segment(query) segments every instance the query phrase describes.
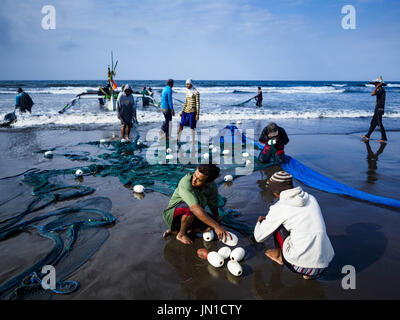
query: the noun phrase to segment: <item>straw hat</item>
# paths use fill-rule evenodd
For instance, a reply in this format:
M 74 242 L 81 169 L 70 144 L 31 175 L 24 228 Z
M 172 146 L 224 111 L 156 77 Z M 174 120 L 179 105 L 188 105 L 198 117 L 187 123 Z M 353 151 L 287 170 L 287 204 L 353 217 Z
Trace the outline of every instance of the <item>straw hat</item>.
M 382 83 L 384 87 L 385 86 L 388 85 L 383 81 L 382 76 L 378 77 L 377 79 L 370 81 L 370 84 Z

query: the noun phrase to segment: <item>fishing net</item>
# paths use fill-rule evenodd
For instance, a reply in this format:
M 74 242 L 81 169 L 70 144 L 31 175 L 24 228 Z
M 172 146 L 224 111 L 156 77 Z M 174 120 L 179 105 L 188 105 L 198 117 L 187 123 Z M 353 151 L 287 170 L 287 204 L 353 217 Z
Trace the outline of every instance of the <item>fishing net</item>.
M 71 149 L 66 147 L 52 148 L 52 155 L 79 162 L 80 166 L 67 169 L 44 170 L 32 169 L 19 175 L 0 179 L 0 187 L 11 190 L 0 196 L 0 241 L 6 241 L 26 231 L 52 242 L 52 248 L 38 261 L 20 273 L 0 284 L 0 297 L 7 297 L 13 299 L 49 299 L 55 294 L 65 294 L 77 290 L 79 283 L 65 280 L 70 276 L 95 254 L 109 236 L 109 230 L 103 227 L 114 224 L 115 219 L 110 213 L 112 204 L 110 199 L 102 197 L 90 197 L 82 201 L 76 201 L 83 197 L 89 196 L 95 192 L 94 188 L 77 183 L 76 170 L 81 169 L 83 176 L 116 177 L 124 186 L 143 185 L 146 192 L 159 192 L 170 197 L 183 176 L 190 172 L 194 172 L 198 164 L 210 162 L 221 155 L 223 149 L 230 148 L 232 158 L 235 154 L 234 143 L 246 147 L 246 140 L 234 138 L 235 128 L 228 128 L 226 137 L 218 141 L 221 147 L 218 153 L 213 152 L 208 144 L 197 143 L 197 150 L 207 151 L 208 157 L 204 157 L 204 152 L 198 152 L 188 158 L 193 161 L 180 163 L 178 154 L 189 154 L 194 147 L 184 149 L 185 143 L 172 150 L 167 150 L 165 145 L 148 146 L 142 143 L 126 143 L 115 141 L 81 143 Z M 253 227 L 240 220 L 240 212 L 224 208 L 227 199 L 220 197 L 219 209 L 223 224 L 245 234 L 252 234 Z M 44 290 L 41 285 L 42 277 L 42 266 L 53 265 L 57 272 L 56 289 Z M 231 174 L 234 179 L 242 175 L 237 173 L 237 169 L 243 169 L 247 166 L 244 159 L 242 163 L 220 162 L 221 176 Z M 247 156 L 252 164 L 252 169 L 249 173 L 277 163 L 271 163 L 267 165 L 259 163 L 254 156 Z M 56 203 L 69 201 L 67 206 L 55 209 Z M 86 147 L 95 148 L 96 152 L 80 151 Z M 221 178 L 217 182 L 218 186 L 225 182 Z M 40 150 L 44 155 L 50 150 Z M 173 159 L 166 157 L 172 155 Z

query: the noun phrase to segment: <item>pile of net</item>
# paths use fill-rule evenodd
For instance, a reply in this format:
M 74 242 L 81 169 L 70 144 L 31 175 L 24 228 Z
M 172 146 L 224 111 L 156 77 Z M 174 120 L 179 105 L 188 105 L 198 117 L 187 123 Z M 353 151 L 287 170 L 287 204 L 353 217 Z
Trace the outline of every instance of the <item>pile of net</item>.
M 0 197 L 0 242 L 5 242 L 28 232 L 52 242 L 52 248 L 41 259 L 23 271 L 0 283 L 0 298 L 29 299 L 51 298 L 55 294 L 70 293 L 78 289 L 78 282 L 65 280 L 77 270 L 99 249 L 109 236 L 109 229 L 104 227 L 111 225 L 116 221 L 111 212 L 112 203 L 110 199 L 102 197 L 89 197 L 95 192 L 94 188 L 82 185 L 76 176 L 76 170 L 81 170 L 83 176 L 106 177 L 116 177 L 124 186 L 143 185 L 146 192 L 157 192 L 171 196 L 181 178 L 189 172 L 194 172 L 198 164 L 212 161 L 229 147 L 231 151 L 230 156 L 234 156 L 235 151 L 232 145 L 229 146 L 221 139 L 217 155 L 209 146 L 200 143 L 196 146 L 199 151 L 195 156 L 191 155 L 192 146 L 185 147 L 184 142 L 178 149 L 170 150 L 165 146 L 153 148 L 142 143 L 136 144 L 117 141 L 97 141 L 80 144 L 76 146 L 55 148 L 51 150 L 51 157 L 61 157 L 78 162 L 79 166 L 66 169 L 43 170 L 31 169 L 19 175 L 0 179 L 0 187 L 11 191 Z M 224 208 L 227 199 L 221 197 L 219 210 L 224 224 L 245 234 L 251 234 L 254 226 L 249 226 L 236 219 L 240 212 Z M 222 175 L 230 174 L 235 178 L 243 174 L 237 174 L 237 169 L 246 169 L 245 160 L 251 159 L 252 167 L 250 173 L 266 166 L 257 162 L 257 158 L 252 154 L 240 163 L 229 162 L 220 164 Z M 57 271 L 56 288 L 48 290 L 42 289 L 42 267 L 52 265 Z M 189 161 L 180 164 L 178 153 L 188 155 Z M 246 148 L 245 140 L 238 139 L 241 148 Z M 79 151 L 80 148 L 95 149 L 97 152 Z M 50 150 L 42 150 L 37 152 L 44 154 Z M 58 208 L 63 202 L 67 202 L 66 206 Z M 228 135 L 232 134 L 233 143 L 233 131 L 228 130 Z M 223 183 L 223 179 L 219 179 L 218 184 Z M 166 156 L 176 154 L 172 158 Z

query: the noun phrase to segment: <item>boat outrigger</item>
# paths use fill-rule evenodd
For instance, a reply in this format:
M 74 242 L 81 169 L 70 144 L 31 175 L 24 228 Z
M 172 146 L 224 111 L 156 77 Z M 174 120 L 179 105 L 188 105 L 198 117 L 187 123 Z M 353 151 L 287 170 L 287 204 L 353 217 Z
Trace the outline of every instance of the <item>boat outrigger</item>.
M 88 90 L 79 94 L 65 105 L 58 113 L 62 114 L 73 106 L 83 97 L 91 99 L 98 99 L 100 107 L 108 111 L 116 111 L 116 104 L 118 96 L 121 90 L 117 90 L 117 85 L 114 79 L 116 73 L 115 71 L 118 64 L 118 59 L 114 65 L 113 56 L 113 52 L 111 52 L 111 69 L 108 65 L 108 84 L 104 87 L 99 86 L 97 90 Z M 160 103 L 156 101 L 153 97 L 148 95 L 144 95 L 139 92 L 133 92 L 133 96 L 138 99 L 139 98 L 146 98 L 151 101 L 151 105 L 156 107 L 160 107 Z

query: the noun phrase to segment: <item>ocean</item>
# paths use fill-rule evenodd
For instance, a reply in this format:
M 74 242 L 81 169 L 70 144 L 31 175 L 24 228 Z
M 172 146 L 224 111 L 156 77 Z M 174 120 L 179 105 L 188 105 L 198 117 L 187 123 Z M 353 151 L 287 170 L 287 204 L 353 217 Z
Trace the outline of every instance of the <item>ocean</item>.
M 350 133 L 367 130 L 375 105 L 375 97 L 370 96 L 374 86 L 365 81 L 211 81 L 194 81 L 195 87 L 199 90 L 201 99 L 200 125 L 207 127 L 217 123 L 230 123 L 238 121 L 255 121 L 253 120 L 284 122 L 288 120 L 302 120 L 303 132 L 312 133 Z M 98 86 L 104 86 L 106 82 L 101 80 L 79 81 L 59 81 L 0 81 L 0 118 L 12 111 L 17 88 L 21 87 L 30 94 L 35 103 L 32 114 L 19 116 L 18 121 L 10 128 L 1 130 L 12 130 L 24 128 L 37 129 L 77 128 L 89 130 L 118 125 L 119 122 L 114 112 L 110 112 L 100 109 L 97 99 L 84 98 L 62 115 L 57 112 L 78 94 L 87 90 L 97 90 Z M 400 117 L 400 82 L 390 82 L 386 88 L 387 93 L 384 123 L 386 129 L 396 131 L 400 129 L 398 121 Z M 116 80 L 118 87 L 128 82 L 136 92 L 144 86 L 152 88 L 157 101 L 159 101 L 162 89 L 165 85 L 165 80 Z M 155 123 L 164 120 L 157 107 L 143 108 L 139 97 L 138 102 L 138 120 L 143 123 Z M 177 80 L 173 89 L 175 110 L 180 112 L 185 95 L 185 81 Z M 256 95 L 258 86 L 262 87 L 263 95 L 263 108 L 256 108 L 254 100 L 242 105 L 239 104 Z

